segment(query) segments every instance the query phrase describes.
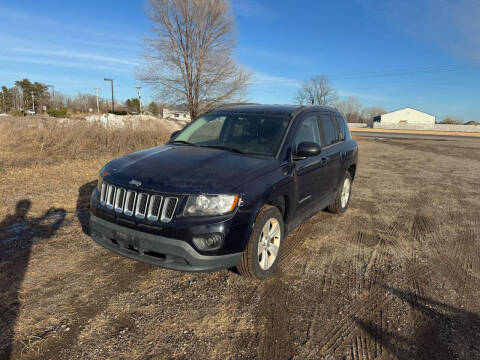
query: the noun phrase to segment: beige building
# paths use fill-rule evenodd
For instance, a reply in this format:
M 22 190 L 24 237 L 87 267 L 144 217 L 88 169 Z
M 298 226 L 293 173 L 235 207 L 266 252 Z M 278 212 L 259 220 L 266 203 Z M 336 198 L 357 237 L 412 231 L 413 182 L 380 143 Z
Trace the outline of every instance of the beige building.
M 374 118 L 374 123 L 376 122 L 385 125 L 403 124 L 410 125 L 428 125 L 433 126 L 435 123 L 435 116 L 431 115 L 409 107 L 402 109 L 381 115 Z

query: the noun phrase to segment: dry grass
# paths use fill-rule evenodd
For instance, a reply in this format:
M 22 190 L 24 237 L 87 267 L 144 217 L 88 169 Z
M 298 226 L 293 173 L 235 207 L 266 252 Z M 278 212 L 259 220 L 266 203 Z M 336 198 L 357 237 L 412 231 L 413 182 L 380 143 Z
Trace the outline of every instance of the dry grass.
M 106 127 L 98 123 L 90 123 L 84 120 L 67 119 L 63 120 L 38 117 L 9 117 L 0 119 L 0 135 L 2 143 L 6 145 L 10 151 L 18 154 L 13 158 L 7 159 L 2 165 L 15 167 L 27 165 L 31 162 L 52 163 L 83 159 L 89 159 L 100 156 L 108 156 L 113 157 L 162 144 L 169 140 L 171 129 L 161 122 L 151 121 L 144 121 L 141 127 L 126 124 L 123 128 Z

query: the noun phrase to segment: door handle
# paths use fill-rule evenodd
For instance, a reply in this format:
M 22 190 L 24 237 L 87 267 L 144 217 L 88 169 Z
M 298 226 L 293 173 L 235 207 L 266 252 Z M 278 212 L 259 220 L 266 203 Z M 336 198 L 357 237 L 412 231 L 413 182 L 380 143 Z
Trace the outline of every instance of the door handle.
M 343 159 L 345 159 L 346 155 L 346 151 L 341 151 L 340 153 L 340 157 Z
M 327 157 L 325 157 L 321 159 L 320 162 L 321 166 L 326 166 L 328 164 L 329 158 Z

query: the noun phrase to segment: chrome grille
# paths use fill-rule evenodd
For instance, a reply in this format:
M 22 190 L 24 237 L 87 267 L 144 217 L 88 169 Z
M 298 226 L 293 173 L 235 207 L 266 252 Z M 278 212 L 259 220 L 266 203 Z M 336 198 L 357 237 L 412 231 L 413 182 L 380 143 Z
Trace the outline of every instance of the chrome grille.
M 121 188 L 118 188 L 116 192 L 115 199 L 115 206 L 114 208 L 116 212 L 121 213 L 123 212 L 125 199 L 126 194 L 126 190 Z
M 139 219 L 145 219 L 149 221 L 154 221 L 169 222 L 173 219 L 179 199 L 176 197 L 165 197 L 161 195 L 150 195 L 146 193 L 138 193 L 132 190 L 127 190 L 104 182 L 101 186 L 100 195 L 100 204 L 118 213 L 122 213 L 128 216 L 134 216 Z
M 113 209 L 114 205 L 115 195 L 116 187 L 112 185 L 108 185 L 106 201 L 106 207 L 109 209 Z
M 164 222 L 169 222 L 172 220 L 174 213 L 178 200 L 177 198 L 173 197 L 166 197 L 164 203 L 161 216 L 161 221 Z
M 135 211 L 135 215 L 136 217 L 141 219 L 145 218 L 148 200 L 149 195 L 144 193 L 139 193 L 138 196 Z
M 147 216 L 147 220 L 154 221 L 158 220 L 159 218 L 162 200 L 162 196 L 156 195 L 152 195 L 148 209 Z
M 134 212 L 134 207 L 137 195 L 137 193 L 133 191 L 128 191 L 126 195 L 124 211 L 124 214 L 128 216 L 132 216 Z
M 100 203 L 103 205 L 105 205 L 106 199 L 107 187 L 109 186 L 105 183 L 102 183 L 101 188 L 100 199 Z

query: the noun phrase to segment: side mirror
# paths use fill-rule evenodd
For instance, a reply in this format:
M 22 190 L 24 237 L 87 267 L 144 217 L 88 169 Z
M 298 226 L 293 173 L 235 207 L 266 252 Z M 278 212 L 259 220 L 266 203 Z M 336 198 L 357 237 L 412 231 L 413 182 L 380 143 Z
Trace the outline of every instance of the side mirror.
M 181 132 L 179 131 L 181 130 L 177 130 L 173 132 L 172 132 L 170 136 L 170 139 L 172 139 Z
M 295 155 L 299 158 L 305 158 L 318 155 L 321 153 L 321 148 L 319 144 L 312 142 L 301 142 L 297 147 L 297 149 Z

